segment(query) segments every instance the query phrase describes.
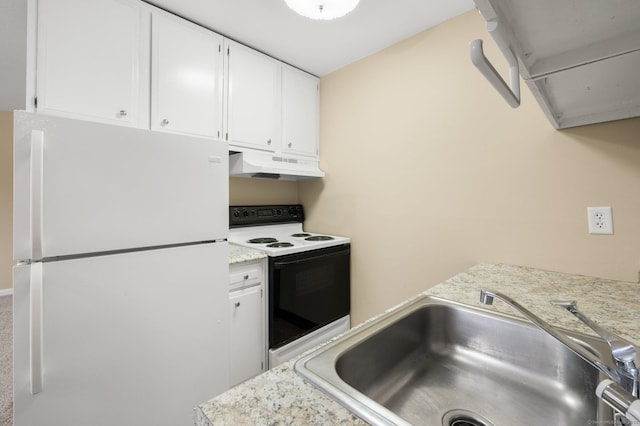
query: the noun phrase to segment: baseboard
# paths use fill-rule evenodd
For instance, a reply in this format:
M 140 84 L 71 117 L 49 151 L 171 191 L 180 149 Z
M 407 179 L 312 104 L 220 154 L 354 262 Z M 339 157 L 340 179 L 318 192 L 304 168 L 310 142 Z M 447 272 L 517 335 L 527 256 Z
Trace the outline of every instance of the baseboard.
M 8 296 L 13 295 L 13 288 L 9 288 L 11 289 L 6 289 L 0 290 L 0 297 L 4 296 Z

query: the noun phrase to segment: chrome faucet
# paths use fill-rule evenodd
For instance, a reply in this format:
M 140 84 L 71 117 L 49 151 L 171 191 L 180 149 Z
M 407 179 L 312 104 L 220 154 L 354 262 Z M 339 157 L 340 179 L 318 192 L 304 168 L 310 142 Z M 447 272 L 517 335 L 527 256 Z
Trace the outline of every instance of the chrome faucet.
M 563 308 L 574 315 L 589 327 L 608 343 L 611 350 L 611 354 L 617 370 L 620 376 L 620 385 L 638 399 L 639 393 L 639 371 L 636 362 L 636 352 L 635 348 L 632 344 L 597 324 L 580 312 L 575 301 L 551 301 L 552 304 Z
M 491 305 L 496 297 L 517 311 L 539 328 L 563 344 L 586 362 L 606 375 L 637 399 L 639 388 L 639 373 L 636 364 L 636 351 L 632 344 L 599 326 L 578 311 L 575 302 L 551 302 L 555 305 L 563 307 L 573 314 L 600 335 L 609 345 L 611 349 L 611 355 L 614 362 L 615 369 L 603 363 L 589 352 L 585 350 L 563 333 L 522 306 L 516 301 L 501 293 L 482 289 L 480 293 L 480 302 L 487 305 Z

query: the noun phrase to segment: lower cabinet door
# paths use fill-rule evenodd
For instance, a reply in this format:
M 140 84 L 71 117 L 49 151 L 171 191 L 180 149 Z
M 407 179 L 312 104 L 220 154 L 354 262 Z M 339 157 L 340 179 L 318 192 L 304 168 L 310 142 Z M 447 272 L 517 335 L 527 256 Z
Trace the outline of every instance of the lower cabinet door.
M 264 369 L 264 354 L 265 350 L 264 339 L 264 318 L 261 286 L 256 286 L 241 290 L 232 292 L 229 297 L 231 314 L 230 325 L 230 358 L 229 381 L 230 385 L 234 386 L 261 373 Z

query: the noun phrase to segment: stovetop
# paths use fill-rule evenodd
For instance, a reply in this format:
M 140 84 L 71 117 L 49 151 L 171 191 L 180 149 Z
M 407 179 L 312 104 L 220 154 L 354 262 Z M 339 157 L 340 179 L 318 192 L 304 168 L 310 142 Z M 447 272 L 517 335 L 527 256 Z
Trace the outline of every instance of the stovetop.
M 350 239 L 346 237 L 308 232 L 303 229 L 304 211 L 301 205 L 271 205 L 267 206 L 230 206 L 230 223 L 229 242 L 239 245 L 265 251 L 270 256 L 279 256 L 330 247 L 350 243 Z

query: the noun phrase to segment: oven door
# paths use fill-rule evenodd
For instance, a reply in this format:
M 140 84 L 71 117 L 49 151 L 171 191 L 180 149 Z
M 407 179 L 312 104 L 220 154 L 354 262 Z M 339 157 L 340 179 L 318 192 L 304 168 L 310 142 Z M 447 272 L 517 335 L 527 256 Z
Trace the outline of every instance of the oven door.
M 349 314 L 350 310 L 350 244 L 283 256 L 270 258 L 269 276 L 269 345 L 271 349 L 279 347 Z

